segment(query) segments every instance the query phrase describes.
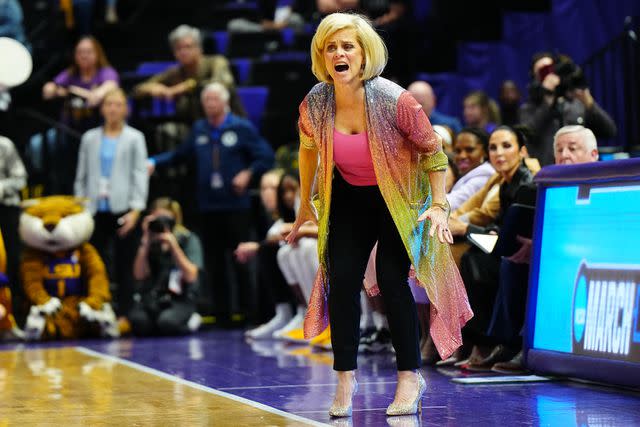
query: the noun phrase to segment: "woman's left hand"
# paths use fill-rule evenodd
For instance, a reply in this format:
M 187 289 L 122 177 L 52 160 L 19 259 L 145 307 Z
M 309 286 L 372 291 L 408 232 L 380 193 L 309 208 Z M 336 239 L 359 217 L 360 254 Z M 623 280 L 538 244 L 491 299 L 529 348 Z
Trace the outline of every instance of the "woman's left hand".
M 453 237 L 448 227 L 448 213 L 441 208 L 432 206 L 426 210 L 423 214 L 418 217 L 418 222 L 422 222 L 427 219 L 431 220 L 431 224 L 429 232 L 429 236 L 432 237 L 437 233 L 438 238 L 441 243 L 446 243 L 453 244 Z

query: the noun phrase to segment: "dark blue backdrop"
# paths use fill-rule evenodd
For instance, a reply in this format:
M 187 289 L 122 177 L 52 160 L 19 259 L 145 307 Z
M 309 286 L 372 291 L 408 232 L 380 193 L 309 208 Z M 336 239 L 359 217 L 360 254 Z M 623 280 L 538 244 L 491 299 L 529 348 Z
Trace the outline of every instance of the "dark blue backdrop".
M 550 51 L 568 54 L 579 64 L 583 63 L 623 31 L 625 16 L 640 16 L 640 0 L 553 0 L 551 13 L 537 13 L 505 12 L 503 16 L 503 39 L 498 42 L 463 42 L 459 44 L 457 73 L 427 74 L 421 75 L 434 86 L 438 99 L 438 110 L 460 117 L 462 101 L 465 94 L 472 90 L 483 89 L 492 97 L 497 98 L 500 84 L 507 79 L 516 81 L 526 99 L 527 93 L 528 72 L 531 56 L 538 51 Z M 623 145 L 626 138 L 623 101 L 626 95 L 621 84 L 624 60 L 622 51 L 608 53 L 601 66 L 585 69 L 595 99 L 614 117 L 619 128 L 619 135 L 612 141 L 602 141 L 606 144 Z

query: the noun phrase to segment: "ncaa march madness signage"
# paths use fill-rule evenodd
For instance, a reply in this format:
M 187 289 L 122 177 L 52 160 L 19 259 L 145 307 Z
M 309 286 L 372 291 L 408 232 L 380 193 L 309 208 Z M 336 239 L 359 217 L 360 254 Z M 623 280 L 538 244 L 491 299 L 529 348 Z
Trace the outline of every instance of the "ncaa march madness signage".
M 583 261 L 578 269 L 573 296 L 573 324 L 572 330 L 573 353 L 597 357 L 601 357 L 640 362 L 640 321 L 639 317 L 640 301 L 640 265 L 627 266 L 623 265 L 589 264 Z

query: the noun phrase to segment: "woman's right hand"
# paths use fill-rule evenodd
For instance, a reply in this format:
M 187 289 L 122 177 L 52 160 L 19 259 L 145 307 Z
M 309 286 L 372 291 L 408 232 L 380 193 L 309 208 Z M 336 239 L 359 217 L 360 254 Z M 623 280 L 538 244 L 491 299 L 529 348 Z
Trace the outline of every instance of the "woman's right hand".
M 286 236 L 286 240 L 288 244 L 293 244 L 297 239 L 296 237 L 301 226 L 307 222 L 311 222 L 317 225 L 318 221 L 314 208 L 310 200 L 306 202 L 302 202 L 299 209 L 295 222 L 293 224 L 291 232 Z

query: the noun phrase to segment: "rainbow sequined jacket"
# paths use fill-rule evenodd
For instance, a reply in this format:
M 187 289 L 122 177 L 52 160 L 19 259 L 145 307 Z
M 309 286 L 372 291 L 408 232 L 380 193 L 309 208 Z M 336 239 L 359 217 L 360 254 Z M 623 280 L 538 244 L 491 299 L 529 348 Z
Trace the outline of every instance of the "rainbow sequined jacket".
M 418 223 L 417 218 L 431 203 L 428 175 L 429 171 L 444 170 L 447 166 L 447 158 L 420 104 L 406 90 L 386 79 L 377 77 L 364 82 L 367 122 L 367 133 L 376 177 L 383 197 L 401 236 L 419 281 L 426 290 L 431 304 L 431 333 L 440 355 L 444 358 L 449 356 L 462 342 L 460 329 L 472 316 L 464 286 L 447 244 L 441 244 L 437 239 L 428 237 L 429 222 Z M 327 298 L 329 287 L 327 272 L 326 251 L 333 171 L 333 131 L 335 112 L 334 86 L 326 83 L 320 83 L 313 87 L 300 105 L 299 131 L 301 147 L 318 150 L 320 157 L 316 179 L 319 232 L 318 243 L 320 266 L 313 289 L 305 322 L 305 337 L 309 338 L 318 335 L 328 324 Z M 367 212 L 363 206 L 363 216 Z

